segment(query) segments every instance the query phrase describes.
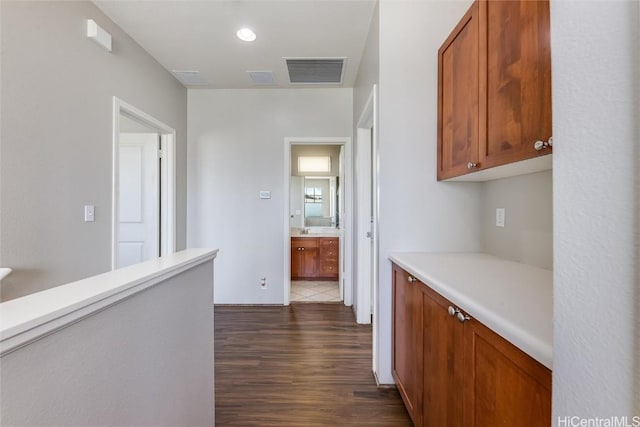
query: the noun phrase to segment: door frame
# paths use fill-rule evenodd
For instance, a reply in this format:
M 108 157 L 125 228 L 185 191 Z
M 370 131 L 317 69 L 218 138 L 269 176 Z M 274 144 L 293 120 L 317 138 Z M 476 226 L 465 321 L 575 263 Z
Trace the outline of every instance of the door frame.
M 378 121 L 377 86 L 374 84 L 357 123 L 357 134 L 356 173 L 358 206 L 363 206 L 370 202 L 373 206 L 371 219 L 369 212 L 363 213 L 358 211 L 356 222 L 358 235 L 355 241 L 356 246 L 357 268 L 355 275 L 357 304 L 356 309 L 356 318 L 358 323 L 372 323 L 372 363 L 373 371 L 377 372 L 379 332 L 379 276 L 378 259 L 379 253 L 379 197 Z M 370 256 L 365 257 L 366 252 L 359 248 L 371 245 Z M 367 231 L 371 231 L 371 242 L 366 235 Z M 368 190 L 367 182 L 371 182 L 372 190 Z M 370 156 L 363 156 L 358 154 L 364 153 L 369 154 L 370 150 Z M 371 165 L 367 167 L 367 163 L 373 160 Z
M 160 198 L 160 247 L 162 256 L 176 251 L 176 165 L 175 161 L 176 145 L 176 130 L 139 109 L 114 96 L 113 101 L 112 170 L 112 245 L 111 270 L 117 269 L 118 249 L 119 185 L 119 154 L 120 132 L 120 115 L 124 114 L 158 132 L 160 136 L 162 157 L 162 169 L 159 177 L 161 185 Z
M 352 143 L 352 137 L 284 137 L 284 191 L 283 195 L 284 205 L 283 237 L 284 247 L 284 288 L 283 305 L 290 305 L 290 291 L 291 287 L 290 268 L 291 254 L 289 241 L 290 237 L 290 185 L 291 163 L 291 146 L 296 145 L 335 145 L 344 147 L 344 182 L 340 184 L 344 190 L 343 202 L 345 209 L 345 213 L 341 221 L 343 228 L 341 237 L 344 241 L 344 257 L 344 265 L 340 274 L 343 302 L 345 306 L 353 306 L 353 260 L 352 256 L 353 250 L 353 216 L 352 212 L 353 188 Z

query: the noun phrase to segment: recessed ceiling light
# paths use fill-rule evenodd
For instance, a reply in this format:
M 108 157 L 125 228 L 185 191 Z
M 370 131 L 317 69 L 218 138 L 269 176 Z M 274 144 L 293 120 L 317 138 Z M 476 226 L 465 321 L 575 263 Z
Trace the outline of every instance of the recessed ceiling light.
M 252 42 L 256 39 L 256 35 L 250 28 L 244 27 L 237 31 L 237 36 L 240 40 L 248 42 Z

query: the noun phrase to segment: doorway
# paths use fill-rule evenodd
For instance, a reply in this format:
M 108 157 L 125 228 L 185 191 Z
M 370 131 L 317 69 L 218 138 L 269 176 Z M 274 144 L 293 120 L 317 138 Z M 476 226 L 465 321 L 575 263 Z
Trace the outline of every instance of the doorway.
M 356 316 L 358 323 L 372 323 L 372 363 L 374 374 L 378 371 L 377 367 L 378 355 L 378 335 L 379 331 L 378 316 L 378 163 L 377 136 L 377 88 L 375 84 L 364 107 L 357 124 L 356 162 L 356 213 L 357 235 L 355 239 L 356 267 L 355 277 L 356 287 Z
M 352 306 L 351 253 L 352 226 L 351 201 L 351 138 L 285 138 L 285 198 L 284 251 L 285 267 L 284 306 L 294 302 L 343 302 L 348 306 Z
M 113 168 L 112 235 L 112 269 L 117 269 L 159 257 L 175 251 L 175 130 L 114 96 L 113 107 Z
M 160 134 L 139 123 L 123 114 L 121 118 L 121 127 L 119 145 L 119 210 L 118 233 L 118 251 L 117 268 L 121 268 L 159 256 L 161 232 L 160 227 L 160 211 L 159 207 L 161 159 L 158 155 L 160 148 Z

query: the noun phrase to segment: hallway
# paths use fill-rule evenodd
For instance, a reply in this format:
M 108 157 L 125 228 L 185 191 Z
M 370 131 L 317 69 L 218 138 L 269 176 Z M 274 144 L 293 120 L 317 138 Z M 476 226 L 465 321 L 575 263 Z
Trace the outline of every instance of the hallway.
M 395 389 L 377 389 L 371 370 L 371 326 L 357 325 L 351 308 L 338 304 L 307 304 L 284 306 L 215 306 L 215 375 L 216 425 L 223 426 L 412 426 L 400 397 Z

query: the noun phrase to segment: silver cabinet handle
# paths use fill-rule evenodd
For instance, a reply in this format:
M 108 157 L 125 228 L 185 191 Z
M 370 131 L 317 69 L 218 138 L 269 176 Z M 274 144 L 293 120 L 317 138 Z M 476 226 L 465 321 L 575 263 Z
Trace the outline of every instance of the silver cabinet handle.
M 544 149 L 549 148 L 553 146 L 553 139 L 551 136 L 548 141 L 544 141 L 540 140 L 534 142 L 534 148 L 536 151 L 540 151 Z
M 477 163 L 469 162 L 468 161 L 467 168 L 469 169 L 473 169 L 477 167 Z
M 417 281 L 417 279 L 411 276 L 408 276 L 408 280 L 411 284 L 412 283 Z
M 458 312 L 457 314 L 457 318 L 459 322 L 463 323 L 466 321 L 471 320 L 470 316 L 466 315 L 461 312 Z
M 459 310 L 458 310 L 452 306 L 449 306 L 448 309 L 448 314 L 453 317 L 454 316 L 458 313 L 459 313 Z

